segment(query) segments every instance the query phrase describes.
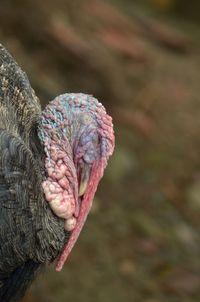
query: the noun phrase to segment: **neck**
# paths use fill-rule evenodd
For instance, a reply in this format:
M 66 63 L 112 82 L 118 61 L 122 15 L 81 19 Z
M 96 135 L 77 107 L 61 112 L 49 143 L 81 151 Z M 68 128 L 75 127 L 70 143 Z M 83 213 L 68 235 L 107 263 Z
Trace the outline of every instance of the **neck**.
M 40 201 L 39 199 L 40 204 L 38 207 L 38 214 L 35 218 L 35 224 L 37 228 L 36 237 L 37 237 L 36 244 L 36 249 L 37 253 L 34 259 L 37 262 L 52 262 L 59 254 L 63 247 L 65 242 L 68 235 L 64 230 L 64 221 L 55 215 L 54 214 L 46 201 L 42 193 Z M 38 156 L 37 159 L 41 158 L 40 159 L 39 163 L 41 174 L 38 176 L 41 177 L 40 182 L 41 183 L 44 181 L 46 172 L 44 166 L 45 164 L 43 159 L 45 148 L 42 140 L 40 145 L 36 141 L 34 149 L 37 149 Z

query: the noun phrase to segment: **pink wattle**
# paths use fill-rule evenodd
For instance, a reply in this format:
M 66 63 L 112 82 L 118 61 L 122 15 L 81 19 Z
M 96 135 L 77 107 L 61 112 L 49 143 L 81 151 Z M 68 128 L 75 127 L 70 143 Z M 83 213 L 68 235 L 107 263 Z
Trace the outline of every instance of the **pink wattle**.
M 72 187 L 71 184 L 76 178 L 76 175 L 74 169 L 70 163 L 69 158 L 64 150 L 59 146 L 58 142 L 52 140 L 47 142 L 45 146 L 46 150 L 50 156 L 46 158 L 45 164 L 48 176 L 46 180 L 42 184 L 46 200 L 48 201 L 51 208 L 54 213 L 59 217 L 64 219 L 68 221 L 65 225 L 66 231 L 71 231 L 75 226 L 76 222 L 76 218 L 79 213 L 79 206 L 77 198 L 78 192 L 78 187 Z
M 82 201 L 76 225 L 70 236 L 70 237 L 61 254 L 56 265 L 56 271 L 61 271 L 63 266 L 71 251 L 76 242 L 83 227 L 87 217 L 91 208 L 95 192 L 96 192 L 97 186 L 100 180 L 103 175 L 103 171 L 105 167 L 106 163 L 105 159 L 100 161 L 96 162 L 93 163 L 92 170 L 90 178 L 86 192 Z

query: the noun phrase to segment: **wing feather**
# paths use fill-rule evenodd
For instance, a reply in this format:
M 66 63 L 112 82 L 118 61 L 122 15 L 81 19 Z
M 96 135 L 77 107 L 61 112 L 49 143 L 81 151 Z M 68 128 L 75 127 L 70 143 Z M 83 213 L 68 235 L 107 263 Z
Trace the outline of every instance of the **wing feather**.
M 43 153 L 37 133 L 37 125 L 41 112 L 40 104 L 33 90 L 30 85 L 27 77 L 11 56 L 1 44 L 0 47 L 0 301 L 16 301 L 21 296 L 32 279 L 35 272 L 40 264 L 52 261 L 57 257 L 67 239 L 64 229 L 64 221 L 55 216 L 45 200 L 41 184 L 45 173 L 42 159 Z
M 15 122 L 15 126 L 17 126 L 20 134 L 24 139 L 28 139 L 28 136 L 32 127 L 34 123 L 36 123 L 41 113 L 41 109 L 39 101 L 30 85 L 29 81 L 26 74 L 21 69 L 18 65 L 13 58 L 4 47 L 0 43 L 0 112 L 3 111 L 4 119 L 6 118 L 10 121 Z M 6 127 L 0 120 L 0 127 Z

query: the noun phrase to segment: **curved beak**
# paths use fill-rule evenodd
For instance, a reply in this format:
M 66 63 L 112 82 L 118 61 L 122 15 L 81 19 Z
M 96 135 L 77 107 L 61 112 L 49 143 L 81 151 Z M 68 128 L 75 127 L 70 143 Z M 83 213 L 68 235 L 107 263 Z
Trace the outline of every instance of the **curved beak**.
M 85 164 L 81 172 L 80 182 L 79 185 L 79 189 L 78 196 L 80 197 L 84 195 L 86 191 L 88 185 L 91 172 L 91 166 L 90 166 L 87 164 Z

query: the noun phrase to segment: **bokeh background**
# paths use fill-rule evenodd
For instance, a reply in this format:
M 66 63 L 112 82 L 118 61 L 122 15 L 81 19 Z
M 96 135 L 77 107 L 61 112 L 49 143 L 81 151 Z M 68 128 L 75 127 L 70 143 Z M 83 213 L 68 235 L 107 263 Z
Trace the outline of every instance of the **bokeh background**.
M 32 85 L 40 99 L 43 106 L 57 95 L 66 92 L 82 92 L 92 94 L 102 102 L 113 117 L 116 137 L 116 150 L 96 195 L 93 207 L 83 231 L 62 273 L 56 273 L 53 266 L 39 276 L 24 299 L 23 302 L 62 302 L 66 301 L 81 302 L 123 302 L 185 302 L 200 301 L 200 242 L 199 238 L 200 186 L 200 2 L 183 0 L 104 0 L 47 0 L 0 0 L 0 40 L 14 56 L 28 75 Z

